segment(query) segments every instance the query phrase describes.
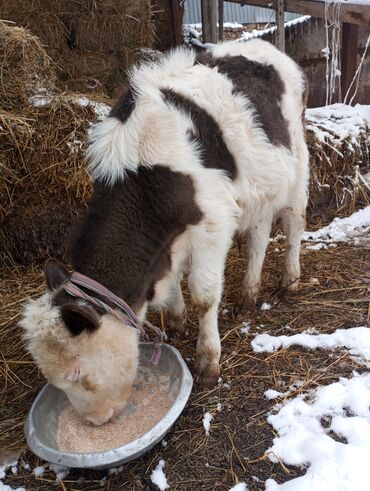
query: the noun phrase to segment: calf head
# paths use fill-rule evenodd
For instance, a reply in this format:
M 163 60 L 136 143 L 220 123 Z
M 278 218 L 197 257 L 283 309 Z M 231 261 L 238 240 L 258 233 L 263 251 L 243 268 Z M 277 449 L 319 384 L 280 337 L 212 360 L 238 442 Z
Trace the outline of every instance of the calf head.
M 99 313 L 88 303 L 66 296 L 63 292 L 62 285 L 69 280 L 70 274 L 66 268 L 54 260 L 49 260 L 45 266 L 45 276 L 49 291 L 36 300 L 29 300 L 24 306 L 22 318 L 20 324 L 23 329 L 27 348 L 48 381 L 65 392 L 75 410 L 85 419 L 96 425 L 102 424 L 122 411 L 130 394 L 137 373 L 138 361 L 138 331 L 125 325 L 112 315 Z

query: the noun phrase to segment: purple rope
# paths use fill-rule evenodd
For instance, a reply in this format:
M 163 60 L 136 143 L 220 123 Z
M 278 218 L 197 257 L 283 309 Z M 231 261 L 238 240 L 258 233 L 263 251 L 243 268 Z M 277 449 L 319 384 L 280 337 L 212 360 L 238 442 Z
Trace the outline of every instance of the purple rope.
M 100 283 L 78 272 L 73 272 L 69 281 L 62 285 L 65 291 L 74 297 L 83 299 L 90 303 L 99 307 L 108 313 L 119 319 L 122 323 L 138 330 L 142 336 L 145 336 L 145 331 L 142 324 L 133 311 L 125 301 L 116 295 Z M 161 346 L 163 343 L 163 332 L 157 327 L 146 321 L 144 323 L 156 331 L 157 337 L 154 342 L 154 350 L 151 359 L 151 363 L 155 365 L 158 363 L 161 352 Z M 103 301 L 84 292 L 79 286 L 98 294 L 117 306 L 119 310 L 115 310 Z

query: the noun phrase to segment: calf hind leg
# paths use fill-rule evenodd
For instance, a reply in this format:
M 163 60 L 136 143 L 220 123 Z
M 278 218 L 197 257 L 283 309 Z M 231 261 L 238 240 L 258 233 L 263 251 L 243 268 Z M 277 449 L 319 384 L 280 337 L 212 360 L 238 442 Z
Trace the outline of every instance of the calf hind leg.
M 266 216 L 263 220 L 261 219 L 257 226 L 251 228 L 248 232 L 248 261 L 246 274 L 243 283 L 243 290 L 239 300 L 236 305 L 235 310 L 237 314 L 242 312 L 247 309 L 252 310 L 255 308 L 261 284 L 261 279 L 262 271 L 266 250 L 269 240 L 272 220 L 272 216 Z
M 179 336 L 183 333 L 186 322 L 186 308 L 183 297 L 181 287 L 181 276 L 179 276 L 176 281 L 174 285 L 170 294 L 170 299 L 168 303 L 166 315 L 166 330 L 167 328 L 171 337 L 175 337 Z
M 285 208 L 280 215 L 282 220 L 283 229 L 287 239 L 287 249 L 285 263 L 283 269 L 281 281 L 281 287 L 290 292 L 297 292 L 300 276 L 300 260 L 299 262 L 301 237 L 305 227 L 305 201 Z

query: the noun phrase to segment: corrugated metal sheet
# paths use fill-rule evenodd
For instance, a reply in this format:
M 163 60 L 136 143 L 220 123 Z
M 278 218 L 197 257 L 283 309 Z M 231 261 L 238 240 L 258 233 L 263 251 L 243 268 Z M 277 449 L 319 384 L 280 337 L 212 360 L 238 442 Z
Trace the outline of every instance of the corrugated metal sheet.
M 242 6 L 235 3 L 228 2 L 224 2 L 224 22 L 254 23 L 265 23 L 274 22 L 275 16 L 274 10 L 250 6 L 248 5 Z M 187 24 L 194 24 L 201 23 L 201 0 L 185 0 L 184 23 Z M 291 13 L 285 13 L 285 21 L 293 20 L 301 15 Z

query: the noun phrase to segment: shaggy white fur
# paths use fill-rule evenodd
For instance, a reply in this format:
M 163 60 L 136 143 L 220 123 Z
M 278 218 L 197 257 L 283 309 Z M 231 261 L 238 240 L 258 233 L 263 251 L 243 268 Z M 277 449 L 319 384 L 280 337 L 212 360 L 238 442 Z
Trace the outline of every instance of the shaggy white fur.
M 92 333 L 84 332 L 74 338 L 65 327 L 60 317 L 59 308 L 52 305 L 53 293 L 49 292 L 36 300 L 31 300 L 25 305 L 20 325 L 24 330 L 24 337 L 27 347 L 44 375 L 50 383 L 64 391 L 77 412 L 83 417 L 97 425 L 103 424 L 115 413 L 122 409 L 127 400 L 137 373 L 138 361 L 138 330 L 123 325 L 118 319 L 110 315 L 102 315 L 100 328 Z

